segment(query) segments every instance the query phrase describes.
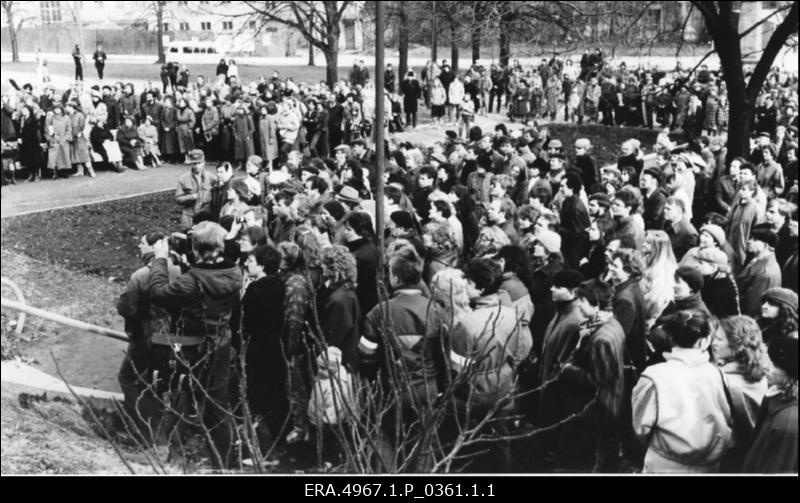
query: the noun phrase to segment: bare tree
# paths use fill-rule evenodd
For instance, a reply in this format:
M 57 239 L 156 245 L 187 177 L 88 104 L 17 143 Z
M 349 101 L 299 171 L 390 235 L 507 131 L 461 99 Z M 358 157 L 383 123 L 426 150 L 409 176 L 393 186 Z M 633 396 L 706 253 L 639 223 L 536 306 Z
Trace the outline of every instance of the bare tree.
M 22 6 L 22 2 L 16 1 L 9 1 L 3 0 L 1 3 L 3 11 L 5 14 L 8 27 L 12 53 L 12 62 L 19 62 L 19 33 L 24 23 L 32 18 L 32 16 L 26 16 L 19 10 Z
M 234 17 L 242 17 L 259 22 L 257 29 L 261 31 L 270 23 L 277 23 L 296 30 L 306 39 L 311 46 L 319 49 L 326 58 L 326 78 L 328 85 L 333 85 L 338 79 L 338 63 L 339 41 L 341 30 L 341 22 L 347 9 L 354 2 L 349 1 L 301 1 L 281 2 L 261 1 L 263 2 L 248 1 L 242 2 L 246 7 L 246 12 L 239 14 L 230 14 Z
M 692 1 L 692 3 L 703 16 L 707 30 L 714 43 L 714 51 L 719 57 L 723 78 L 727 85 L 731 113 L 727 139 L 728 159 L 748 153 L 749 137 L 753 127 L 756 101 L 776 57 L 792 36 L 798 33 L 798 2 L 786 2 L 773 12 L 755 21 L 753 25 L 740 32 L 737 13 L 733 10 L 733 2 Z M 748 80 L 744 73 L 743 58 L 747 56 L 742 51 L 741 41 L 745 36 L 765 23 L 774 16 L 784 16 L 772 34 Z

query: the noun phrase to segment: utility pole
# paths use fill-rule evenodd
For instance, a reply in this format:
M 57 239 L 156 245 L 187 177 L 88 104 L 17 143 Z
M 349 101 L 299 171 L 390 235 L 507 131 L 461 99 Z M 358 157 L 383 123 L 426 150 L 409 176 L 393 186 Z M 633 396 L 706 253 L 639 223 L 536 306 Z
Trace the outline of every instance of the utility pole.
M 384 206 L 384 109 L 384 94 L 385 90 L 384 75 L 384 28 L 385 24 L 384 3 L 379 0 L 376 3 L 375 73 L 376 91 L 375 115 L 376 169 L 376 231 L 378 238 L 379 260 L 378 270 L 381 274 L 384 270 L 385 237 L 384 232 L 385 223 Z
M 437 28 L 436 9 L 436 4 L 438 3 L 434 0 L 432 3 L 432 53 L 431 58 L 433 63 L 435 64 L 437 60 L 437 45 L 438 39 L 437 34 L 438 26 Z

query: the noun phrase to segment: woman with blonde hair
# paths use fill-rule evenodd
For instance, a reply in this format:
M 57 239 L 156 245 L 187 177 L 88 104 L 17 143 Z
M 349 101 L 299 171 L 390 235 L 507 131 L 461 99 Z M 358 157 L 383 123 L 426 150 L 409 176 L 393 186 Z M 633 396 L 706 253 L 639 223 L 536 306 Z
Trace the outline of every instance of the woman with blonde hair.
M 642 249 L 645 268 L 644 274 L 640 282 L 644 294 L 647 319 L 651 321 L 657 319 L 668 304 L 674 300 L 674 274 L 678 267 L 677 261 L 673 252 L 670 239 L 666 232 L 658 230 L 648 230 L 645 235 L 645 241 Z
M 766 378 L 770 365 L 766 347 L 762 340 L 760 328 L 753 318 L 745 316 L 731 316 L 721 320 L 713 334 L 711 348 L 714 361 L 724 374 L 726 383 L 731 399 L 736 446 L 728 456 L 723 464 L 723 471 L 739 471 L 746 449 L 752 439 L 760 406 L 768 387 Z
M 445 268 L 436 273 L 431 280 L 431 284 L 432 300 L 445 310 L 448 315 L 447 320 L 455 323 L 461 316 L 472 311 L 469 298 L 467 281 L 463 271 L 459 269 L 451 268 Z

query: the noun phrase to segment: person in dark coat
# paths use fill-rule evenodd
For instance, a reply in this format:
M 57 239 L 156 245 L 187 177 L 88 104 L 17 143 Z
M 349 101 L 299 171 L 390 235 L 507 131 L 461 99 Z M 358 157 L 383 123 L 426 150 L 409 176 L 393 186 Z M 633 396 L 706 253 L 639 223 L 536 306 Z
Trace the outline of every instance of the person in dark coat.
M 662 177 L 660 172 L 656 169 L 651 168 L 644 171 L 640 178 L 640 188 L 642 191 L 644 212 L 643 217 L 646 230 L 654 229 L 659 230 L 664 227 L 664 209 L 667 199 L 667 195 L 660 186 Z
M 328 115 L 328 128 L 329 150 L 330 152 L 334 152 L 336 147 L 340 145 L 344 137 L 345 111 L 344 103 L 346 98 L 340 94 L 336 98 L 336 102 L 334 106 L 332 106 Z
M 178 143 L 177 128 L 177 122 L 176 118 L 177 112 L 173 105 L 171 97 L 165 97 L 160 119 L 161 126 L 160 148 L 164 159 L 175 159 L 180 152 Z
M 645 302 L 639 283 L 643 269 L 640 254 L 636 251 L 625 248 L 621 248 L 614 253 L 608 267 L 610 280 L 615 286 L 615 291 L 612 306 L 615 316 L 622 326 L 626 336 L 626 364 L 633 364 L 639 372 L 644 369 L 646 359 L 645 326 L 647 316 Z
M 342 223 L 342 240 L 356 259 L 357 271 L 356 293 L 361 310 L 362 318 L 358 322 L 363 322 L 363 317 L 378 303 L 377 285 L 379 280 L 378 275 L 379 251 L 373 243 L 374 233 L 370 216 L 364 211 L 355 211 L 347 215 Z
M 703 286 L 700 293 L 702 299 L 710 312 L 718 318 L 723 318 L 741 314 L 739 303 L 739 294 L 737 284 L 728 264 L 728 258 L 724 252 L 718 249 L 706 249 L 699 252 L 697 256 L 698 261 L 696 266 L 703 276 Z
M 415 77 L 414 71 L 410 69 L 407 73 L 404 80 L 400 84 L 400 92 L 403 96 L 403 108 L 406 120 L 406 125 L 416 128 L 417 120 L 418 103 L 422 94 L 422 90 L 419 82 Z
M 625 393 L 624 371 L 625 337 L 622 327 L 610 311 L 603 310 L 610 304 L 611 290 L 597 280 L 590 280 L 581 284 L 577 291 L 577 306 L 586 320 L 580 326 L 580 339 L 574 355 L 562 369 L 560 380 L 564 387 L 568 413 L 578 413 L 596 397 L 595 403 L 575 422 L 563 429 L 561 435 L 562 445 L 572 447 L 570 451 L 584 454 L 576 460 L 583 463 L 582 469 L 590 469 L 594 472 L 615 472 L 619 445 L 619 424 L 623 417 Z M 586 466 L 586 460 L 593 465 Z
M 742 314 L 756 318 L 761 312 L 761 300 L 762 294 L 772 287 L 777 287 L 781 285 L 781 270 L 775 259 L 774 248 L 777 242 L 777 237 L 769 228 L 769 224 L 760 224 L 753 229 L 747 244 L 747 251 L 750 258 L 740 273 L 736 275 L 737 284 L 739 289 Z
M 283 314 L 284 286 L 279 271 L 281 260 L 280 252 L 273 247 L 264 245 L 256 248 L 251 252 L 252 258 L 263 270 L 264 276 L 250 283 L 242 299 L 242 337 L 246 347 L 247 396 L 251 412 L 255 417 L 262 416 L 271 436 L 277 436 L 286 418 L 289 407 L 289 400 L 286 392 L 287 364 L 282 352 L 280 335 L 283 331 Z
M 596 162 L 589 154 L 591 147 L 590 139 L 580 138 L 575 141 L 574 145 L 576 154 L 574 166 L 576 170 L 580 173 L 583 185 L 588 192 L 600 179 L 600 177 Z
M 137 130 L 133 125 L 133 121 L 132 117 L 125 117 L 123 126 L 117 131 L 117 140 L 123 158 L 122 162 L 126 166 L 139 170 L 145 169 L 142 154 L 142 142 Z
M 590 222 L 587 210 L 579 196 L 583 186 L 579 175 L 569 171 L 561 181 L 561 192 L 565 197 L 562 203 L 560 214 L 562 243 L 562 249 L 566 267 L 577 270 L 581 260 L 587 253 L 587 237 L 586 230 L 589 226 Z
M 691 224 L 686 214 L 685 201 L 679 197 L 671 197 L 666 200 L 664 208 L 664 229 L 670 238 L 673 251 L 677 260 L 680 261 L 687 252 L 698 244 L 699 234 L 695 227 Z
M 674 277 L 674 300 L 669 303 L 655 322 L 648 338 L 654 350 L 654 354 L 647 365 L 664 362 L 662 354 L 669 351 L 674 346 L 674 342 L 668 338 L 667 332 L 660 328 L 674 314 L 681 311 L 694 311 L 701 312 L 707 316 L 711 316 L 711 312 L 702 300 L 701 294 L 704 284 L 703 275 L 699 269 L 689 266 L 680 266 L 676 271 Z
M 756 424 L 755 438 L 742 467 L 742 473 L 798 473 L 798 338 L 786 337 L 775 341 L 767 350 L 774 367 L 767 376 L 770 387 L 762 404 Z
M 21 141 L 19 162 L 29 170 L 34 178 L 41 176 L 41 171 L 44 166 L 44 159 L 42 154 L 41 141 L 41 136 L 38 123 L 32 114 L 31 108 L 27 106 L 22 108 L 20 121 L 21 125 L 20 132 Z
M 358 364 L 358 347 L 360 336 L 360 326 L 362 318 L 362 312 L 355 289 L 358 273 L 356 259 L 345 246 L 334 245 L 323 250 L 321 257 L 322 277 L 325 287 L 320 290 L 317 303 L 320 326 L 327 344 L 339 348 L 342 352 L 342 362 L 351 369 L 356 369 Z

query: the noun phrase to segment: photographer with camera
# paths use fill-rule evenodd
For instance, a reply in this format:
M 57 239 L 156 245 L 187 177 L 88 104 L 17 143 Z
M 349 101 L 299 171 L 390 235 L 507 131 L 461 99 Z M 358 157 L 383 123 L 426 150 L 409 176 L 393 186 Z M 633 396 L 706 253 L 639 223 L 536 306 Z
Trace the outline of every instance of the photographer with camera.
M 230 379 L 231 341 L 230 319 L 233 311 L 239 308 L 242 275 L 237 265 L 223 257 L 226 232 L 219 224 L 203 221 L 192 229 L 191 241 L 195 264 L 172 282 L 169 278 L 168 268 L 169 246 L 167 240 L 160 240 L 153 245 L 154 259 L 151 265 L 149 288 L 150 299 L 156 305 L 175 312 L 178 316 L 177 333 L 153 339 L 155 358 L 162 366 L 172 369 L 169 383 L 181 382 L 179 374 L 190 374 L 189 387 L 198 403 L 197 413 L 211 439 L 210 449 L 213 467 L 228 468 L 232 461 L 232 438 L 234 425 L 229 412 L 228 384 Z

